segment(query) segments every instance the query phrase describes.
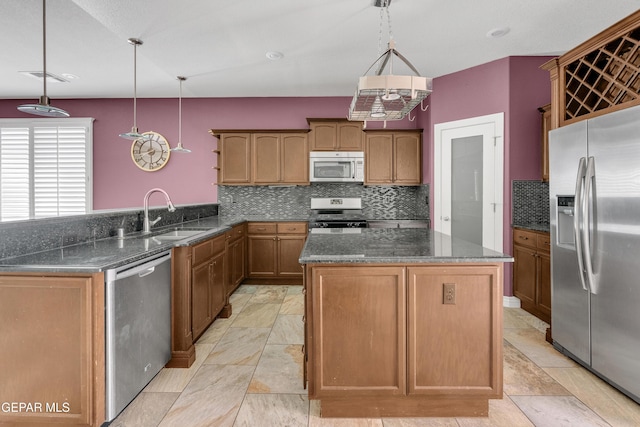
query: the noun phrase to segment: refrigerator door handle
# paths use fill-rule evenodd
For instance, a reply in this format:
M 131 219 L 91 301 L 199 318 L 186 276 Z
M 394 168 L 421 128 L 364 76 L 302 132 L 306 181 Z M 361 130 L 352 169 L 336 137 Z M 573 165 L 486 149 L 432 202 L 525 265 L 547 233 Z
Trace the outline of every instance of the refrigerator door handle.
M 585 277 L 584 254 L 582 237 L 583 238 L 582 228 L 584 213 L 583 207 L 584 191 L 584 186 L 586 170 L 586 161 L 585 157 L 581 157 L 579 161 L 578 170 L 576 180 L 574 206 L 574 234 L 580 281 L 582 286 L 585 291 L 589 291 L 587 285 L 587 281 Z
M 592 235 L 590 226 L 593 222 L 595 228 L 596 220 L 595 193 L 595 187 L 594 183 L 595 177 L 595 161 L 594 157 L 588 157 L 584 183 L 584 194 L 582 202 L 582 240 L 585 269 L 589 288 L 592 294 L 597 294 L 595 275 L 593 269 L 592 255 L 591 251 L 592 243 Z M 593 204 L 591 212 L 590 210 L 590 199 Z M 593 218 L 590 217 L 590 211 L 593 215 Z

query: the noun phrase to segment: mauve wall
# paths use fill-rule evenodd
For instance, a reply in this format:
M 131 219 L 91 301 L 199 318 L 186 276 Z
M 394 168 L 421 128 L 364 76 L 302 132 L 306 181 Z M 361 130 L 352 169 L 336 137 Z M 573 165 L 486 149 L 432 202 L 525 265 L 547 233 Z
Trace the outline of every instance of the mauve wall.
M 183 98 L 182 142 L 184 146 L 192 150 L 191 154 L 172 153 L 170 160 L 164 168 L 156 172 L 145 172 L 137 168 L 132 161 L 130 154 L 131 141 L 123 140 L 118 135 L 131 129 L 133 120 L 133 104 L 131 99 L 81 99 L 75 100 L 53 99 L 51 104 L 65 109 L 74 117 L 94 117 L 94 209 L 116 209 L 142 206 L 143 197 L 150 188 L 160 187 L 166 190 L 176 204 L 217 202 L 216 171 L 212 168 L 216 162 L 216 155 L 210 151 L 216 148 L 216 140 L 208 133 L 209 129 L 308 129 L 307 118 L 346 118 L 351 98 L 343 97 L 313 98 Z M 172 146 L 177 145 L 178 131 L 178 99 L 138 99 L 137 124 L 140 131 L 155 131 L 166 137 Z M 0 117 L 34 118 L 15 109 L 23 100 L 0 100 Z M 406 120 L 390 123 L 389 128 L 415 128 L 417 123 Z M 153 195 L 151 205 L 165 203 L 161 195 Z M 381 127 L 382 123 L 370 123 L 369 128 Z
M 503 197 L 504 205 L 504 229 L 503 252 L 512 254 L 511 211 L 512 207 L 511 184 L 513 180 L 541 180 L 541 168 L 540 159 L 541 117 L 537 108 L 550 102 L 550 82 L 548 72 L 542 70 L 538 67 L 552 57 L 508 57 L 435 79 L 433 93 L 430 97 L 431 106 L 428 112 L 429 117 L 420 119 L 429 123 L 429 146 L 424 157 L 433 158 L 433 128 L 435 124 L 503 112 L 505 120 L 504 154 L 505 168 Z M 505 264 L 504 295 L 513 296 L 512 273 L 512 264 Z M 433 168 L 425 173 L 425 182 L 433 182 Z M 431 205 L 431 218 L 433 218 L 433 203 Z

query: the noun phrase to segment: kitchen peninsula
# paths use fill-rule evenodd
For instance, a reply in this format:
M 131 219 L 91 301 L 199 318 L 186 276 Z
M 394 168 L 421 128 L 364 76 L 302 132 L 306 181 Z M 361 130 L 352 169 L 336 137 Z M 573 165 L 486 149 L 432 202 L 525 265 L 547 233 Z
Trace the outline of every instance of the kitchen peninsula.
M 502 319 L 503 263 L 514 261 L 510 256 L 427 229 L 361 229 L 356 232 L 310 233 L 300 258 L 305 270 L 305 338 L 304 379 L 310 399 L 320 399 L 322 417 L 361 417 L 488 416 L 488 399 L 502 399 Z

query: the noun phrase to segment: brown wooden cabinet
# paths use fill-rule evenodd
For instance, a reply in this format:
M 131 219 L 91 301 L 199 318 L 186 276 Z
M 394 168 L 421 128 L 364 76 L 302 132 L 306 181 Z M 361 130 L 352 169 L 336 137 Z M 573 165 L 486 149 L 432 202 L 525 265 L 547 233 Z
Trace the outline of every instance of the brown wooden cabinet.
M 235 226 L 225 234 L 227 259 L 227 267 L 226 280 L 227 278 L 226 291 L 227 297 L 231 295 L 244 279 L 246 274 L 246 224 L 243 223 Z
M 105 421 L 105 324 L 104 277 L 103 273 L 87 275 L 39 273 L 35 274 L 0 274 L 0 401 L 4 405 L 0 413 L 0 425 L 31 425 L 99 426 Z M 31 411 L 8 406 L 14 404 L 30 404 Z
M 252 137 L 252 152 L 253 184 L 309 184 L 309 163 L 308 159 L 309 153 L 307 133 L 254 133 Z
M 248 267 L 247 276 L 253 279 L 266 279 L 270 278 L 281 279 L 294 279 L 301 282 L 303 273 L 298 260 L 306 239 L 307 231 L 307 222 L 250 222 L 247 227 L 247 259 Z
M 434 416 L 479 416 L 488 414 L 488 399 L 502 398 L 502 264 L 372 265 L 336 265 L 318 264 L 305 267 L 305 367 L 308 378 L 309 399 L 321 399 L 322 415 L 327 417 Z M 445 287 L 454 288 L 454 304 L 447 304 Z
M 422 179 L 422 136 L 421 131 L 367 131 L 365 139 L 365 184 L 421 185 Z
M 364 136 L 362 126 L 362 122 L 357 122 L 335 119 L 308 119 L 310 130 L 310 151 L 363 151 L 363 146 Z
M 541 175 L 543 181 L 549 181 L 549 132 L 551 129 L 551 103 L 539 108 L 539 110 L 542 116 L 541 119 L 541 143 L 542 147 L 541 158 Z
M 515 228 L 513 232 L 514 275 L 513 279 L 514 289 L 514 295 L 520 299 L 522 308 L 546 322 L 550 324 L 551 314 L 551 289 L 550 266 L 550 240 L 549 233 L 539 232 Z
M 218 184 L 251 184 L 251 133 L 232 133 L 228 134 L 224 133 L 219 135 L 218 150 Z
M 243 131 L 225 130 L 220 131 L 210 130 L 211 134 L 219 140 L 217 150 L 212 150 L 218 154 L 218 185 L 259 185 L 286 184 L 309 185 L 309 155 L 308 132 L 304 130 L 247 130 Z

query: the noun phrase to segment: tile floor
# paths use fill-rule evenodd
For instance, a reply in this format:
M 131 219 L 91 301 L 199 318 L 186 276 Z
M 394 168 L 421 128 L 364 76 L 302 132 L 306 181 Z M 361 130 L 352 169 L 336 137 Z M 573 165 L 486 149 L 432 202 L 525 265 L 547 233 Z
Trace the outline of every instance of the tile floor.
M 504 399 L 490 400 L 489 418 L 399 418 L 369 419 L 327 419 L 319 417 L 320 408 L 316 401 L 309 401 L 302 385 L 302 379 L 303 301 L 300 286 L 262 286 L 242 285 L 231 297 L 233 315 L 228 319 L 217 319 L 196 343 L 196 361 L 190 369 L 163 369 L 143 391 L 110 425 L 120 427 L 264 426 L 399 427 L 422 426 L 455 427 L 498 426 L 512 427 L 527 426 L 547 427 L 566 426 L 640 426 L 640 406 L 553 349 L 544 339 L 545 324 L 521 309 L 504 309 Z

